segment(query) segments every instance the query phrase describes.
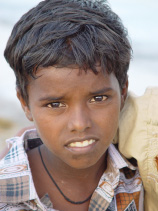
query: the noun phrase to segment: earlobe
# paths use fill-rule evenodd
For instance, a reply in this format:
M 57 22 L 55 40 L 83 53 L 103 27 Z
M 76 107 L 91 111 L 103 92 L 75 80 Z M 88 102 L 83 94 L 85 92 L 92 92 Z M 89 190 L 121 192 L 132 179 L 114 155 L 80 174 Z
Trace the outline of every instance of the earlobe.
M 28 105 L 22 96 L 19 90 L 17 88 L 17 97 L 19 100 L 21 104 L 23 110 L 25 114 L 28 119 L 28 120 L 33 121 L 32 115 Z
M 121 111 L 123 107 L 127 96 L 128 90 L 128 78 L 127 78 L 126 82 L 123 87 L 121 91 Z

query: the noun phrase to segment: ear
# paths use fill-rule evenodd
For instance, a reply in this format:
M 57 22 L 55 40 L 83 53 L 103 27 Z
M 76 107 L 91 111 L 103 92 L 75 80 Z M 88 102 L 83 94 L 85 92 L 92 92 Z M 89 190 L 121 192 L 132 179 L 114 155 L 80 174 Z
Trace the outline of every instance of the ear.
M 20 89 L 16 89 L 17 97 L 19 100 L 21 104 L 22 108 L 25 113 L 25 114 L 28 119 L 28 120 L 33 121 L 33 118 L 30 110 L 28 105 L 22 96 L 20 91 L 18 90 Z
M 123 87 L 121 91 L 121 111 L 123 107 L 127 96 L 128 90 L 128 79 L 127 77 L 126 82 Z

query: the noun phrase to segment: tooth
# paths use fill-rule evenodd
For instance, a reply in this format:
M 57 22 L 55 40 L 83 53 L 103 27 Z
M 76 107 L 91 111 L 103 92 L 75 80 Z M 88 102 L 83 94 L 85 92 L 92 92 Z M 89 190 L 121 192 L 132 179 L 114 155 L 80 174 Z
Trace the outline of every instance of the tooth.
M 87 140 L 83 142 L 83 146 L 88 146 L 89 145 L 89 141 Z
M 88 144 L 91 144 L 92 142 L 92 140 L 90 140 L 89 139 Z
M 84 147 L 85 145 L 84 146 L 84 141 L 82 142 L 80 142 L 80 147 Z
M 95 140 L 91 139 L 90 140 L 86 140 L 81 142 L 78 142 L 70 143 L 69 146 L 74 147 L 84 147 L 89 145 L 95 142 Z
M 92 144 L 94 141 L 92 138 L 89 143 Z
M 76 142 L 75 145 L 77 147 L 81 147 L 81 143 L 80 142 Z
M 70 145 L 71 147 L 75 147 L 75 143 L 71 143 Z

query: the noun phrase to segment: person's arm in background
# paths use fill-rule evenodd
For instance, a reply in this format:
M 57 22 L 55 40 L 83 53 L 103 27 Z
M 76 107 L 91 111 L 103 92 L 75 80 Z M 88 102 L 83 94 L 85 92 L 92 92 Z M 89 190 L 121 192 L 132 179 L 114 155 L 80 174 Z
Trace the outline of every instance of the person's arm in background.
M 157 204 L 158 194 L 158 165 L 157 161 L 158 155 L 158 87 L 153 87 L 147 89 L 144 95 L 138 97 L 130 92 L 127 98 L 119 120 L 119 130 L 118 135 L 114 142 L 116 143 L 118 142 L 120 152 L 127 158 L 135 158 L 137 161 L 140 174 L 142 178 L 145 191 L 145 211 L 158 211 L 157 207 L 158 203 Z
M 26 130 L 33 129 L 36 127 L 34 126 L 31 126 L 23 128 L 16 133 L 15 136 L 21 136 Z
M 0 160 L 8 153 L 11 147 L 11 145 L 8 145 L 5 141 L 4 144 L 1 145 L 0 150 Z M 25 127 L 18 131 L 14 136 L 14 137 L 18 137 L 19 136 L 20 137 L 26 130 L 33 129 L 36 127 L 34 126 L 27 126 L 29 127 Z

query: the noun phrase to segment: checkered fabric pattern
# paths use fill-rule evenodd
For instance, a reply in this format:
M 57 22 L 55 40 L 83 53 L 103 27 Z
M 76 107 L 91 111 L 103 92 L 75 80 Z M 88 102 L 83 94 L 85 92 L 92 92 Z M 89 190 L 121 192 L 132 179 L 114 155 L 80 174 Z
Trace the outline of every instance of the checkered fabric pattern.
M 22 137 L 17 137 L 7 140 L 7 143 L 12 146 L 9 151 L 3 158 L 0 162 L 0 210 L 5 211 L 29 210 L 46 211 L 54 211 L 52 204 L 47 194 L 40 200 L 35 189 L 27 155 L 27 151 L 30 150 L 28 142 L 32 142 L 36 139 L 39 138 L 37 134 L 36 130 L 31 130 L 24 133 Z M 104 173 L 100 179 L 98 186 L 95 190 L 90 201 L 89 207 L 89 211 L 133 211 L 143 211 L 143 188 L 141 179 L 137 168 L 132 165 L 124 158 L 120 154 L 117 150 L 114 145 L 111 144 L 108 149 L 107 168 Z

